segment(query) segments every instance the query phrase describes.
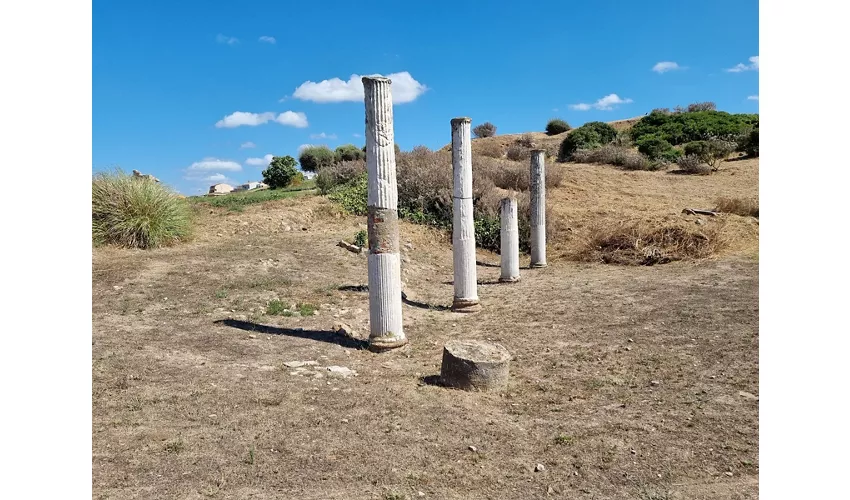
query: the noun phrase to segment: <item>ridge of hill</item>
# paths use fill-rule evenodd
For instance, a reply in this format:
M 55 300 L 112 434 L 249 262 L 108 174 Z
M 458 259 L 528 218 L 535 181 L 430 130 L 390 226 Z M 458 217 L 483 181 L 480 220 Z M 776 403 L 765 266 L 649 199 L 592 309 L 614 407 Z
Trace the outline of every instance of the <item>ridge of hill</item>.
M 541 131 L 497 135 L 489 137 L 475 138 L 472 139 L 472 147 L 474 153 L 481 149 L 498 147 L 504 149 L 513 144 L 519 139 L 524 136 L 530 136 L 536 147 L 556 152 L 560 144 L 567 135 L 578 127 L 574 127 L 569 131 L 554 135 L 549 135 Z M 626 130 L 630 128 L 643 118 L 642 116 L 605 122 L 619 131 Z M 451 151 L 451 142 L 440 149 L 448 151 Z

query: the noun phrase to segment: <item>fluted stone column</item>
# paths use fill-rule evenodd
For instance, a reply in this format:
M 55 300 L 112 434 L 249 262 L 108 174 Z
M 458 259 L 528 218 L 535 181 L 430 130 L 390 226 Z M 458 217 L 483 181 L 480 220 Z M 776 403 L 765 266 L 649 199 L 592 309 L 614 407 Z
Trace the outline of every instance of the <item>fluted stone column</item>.
M 531 180 L 530 185 L 531 221 L 531 238 L 530 242 L 531 250 L 531 268 L 546 267 L 546 225 L 545 214 L 546 210 L 545 191 L 545 167 L 544 162 L 545 150 L 532 150 L 530 172 Z
M 454 278 L 454 297 L 452 310 L 458 312 L 473 312 L 481 310 L 477 290 L 477 279 L 472 190 L 472 178 L 470 118 L 464 117 L 451 119 L 452 139 L 453 192 L 453 256 Z
M 500 203 L 501 232 L 500 237 L 501 271 L 499 282 L 517 282 L 520 278 L 519 253 L 518 214 L 517 213 L 517 199 L 510 197 L 502 199 Z
M 368 181 L 368 266 L 370 329 L 369 341 L 371 350 L 381 350 L 404 346 L 407 342 L 402 325 L 402 305 L 397 203 L 397 190 L 391 88 L 391 80 L 381 77 L 363 77 L 366 119 L 366 158 Z

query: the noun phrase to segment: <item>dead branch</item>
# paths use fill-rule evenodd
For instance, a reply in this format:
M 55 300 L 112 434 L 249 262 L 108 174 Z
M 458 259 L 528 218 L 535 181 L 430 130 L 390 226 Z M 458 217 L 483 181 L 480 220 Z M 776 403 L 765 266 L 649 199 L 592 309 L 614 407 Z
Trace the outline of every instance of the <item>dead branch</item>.
M 336 245 L 349 251 L 353 253 L 360 254 L 362 253 L 363 248 L 353 244 L 347 242 L 341 239 Z
M 685 208 L 682 213 L 693 215 L 700 215 L 717 216 L 719 212 L 708 210 Z

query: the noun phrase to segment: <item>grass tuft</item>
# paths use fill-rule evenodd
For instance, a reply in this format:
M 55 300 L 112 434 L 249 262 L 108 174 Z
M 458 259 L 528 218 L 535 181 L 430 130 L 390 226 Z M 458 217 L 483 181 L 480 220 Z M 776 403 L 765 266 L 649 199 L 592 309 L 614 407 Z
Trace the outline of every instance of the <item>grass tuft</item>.
M 147 178 L 138 178 L 124 173 L 119 169 L 113 172 L 102 172 L 94 175 L 92 183 L 92 240 L 95 245 L 116 245 L 122 247 L 148 249 L 172 245 L 190 238 L 192 229 L 191 211 L 187 202 L 166 186 Z

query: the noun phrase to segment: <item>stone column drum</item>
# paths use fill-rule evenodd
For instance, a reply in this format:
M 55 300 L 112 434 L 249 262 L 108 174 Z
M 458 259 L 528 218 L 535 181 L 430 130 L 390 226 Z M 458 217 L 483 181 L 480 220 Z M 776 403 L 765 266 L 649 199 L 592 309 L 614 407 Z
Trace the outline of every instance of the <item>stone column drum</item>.
M 452 310 L 456 312 L 476 312 L 481 308 L 477 292 L 477 279 L 472 190 L 471 137 L 470 129 L 471 119 L 466 117 L 451 119 L 452 139 L 453 192 L 453 257 L 454 279 L 454 296 Z
M 502 199 L 500 203 L 501 228 L 500 239 L 501 273 L 499 280 L 501 282 L 515 282 L 520 280 L 519 251 L 518 216 L 517 213 L 517 199 L 510 197 Z
M 381 77 L 363 77 L 366 123 L 366 158 L 368 182 L 368 271 L 370 326 L 369 344 L 371 349 L 378 351 L 400 347 L 407 343 L 402 324 L 402 299 L 397 206 L 397 189 L 391 87 L 391 80 Z
M 530 186 L 531 218 L 530 222 L 531 228 L 531 237 L 530 241 L 531 251 L 531 268 L 538 268 L 546 267 L 546 234 L 545 167 L 544 162 L 545 150 L 532 150 L 530 168 Z

